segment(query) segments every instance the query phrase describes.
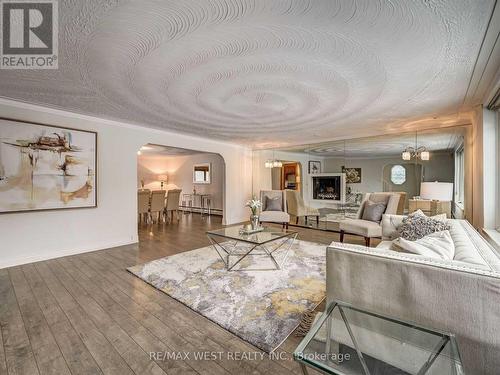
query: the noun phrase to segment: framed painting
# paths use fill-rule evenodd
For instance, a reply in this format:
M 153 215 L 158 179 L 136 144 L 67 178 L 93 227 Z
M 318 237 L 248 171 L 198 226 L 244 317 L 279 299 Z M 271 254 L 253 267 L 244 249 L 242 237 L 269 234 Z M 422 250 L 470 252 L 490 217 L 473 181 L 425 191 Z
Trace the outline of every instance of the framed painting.
M 346 177 L 346 183 L 361 183 L 361 168 L 348 168 L 342 167 L 342 173 L 345 173 Z
M 93 132 L 36 123 L 30 123 L 0 118 L 0 213 L 97 207 L 97 133 Z
M 321 162 L 319 161 L 309 161 L 308 166 L 308 170 L 309 174 L 314 174 L 321 173 Z

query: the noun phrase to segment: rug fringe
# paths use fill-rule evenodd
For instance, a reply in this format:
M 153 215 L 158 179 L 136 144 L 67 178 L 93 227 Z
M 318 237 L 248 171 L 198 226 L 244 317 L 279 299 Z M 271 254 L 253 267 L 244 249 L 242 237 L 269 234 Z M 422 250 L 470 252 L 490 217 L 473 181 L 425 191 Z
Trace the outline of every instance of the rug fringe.
M 297 328 L 294 335 L 297 337 L 304 337 L 309 331 L 315 319 L 315 317 L 319 312 L 320 311 L 308 310 L 303 314 L 303 315 L 298 327 Z

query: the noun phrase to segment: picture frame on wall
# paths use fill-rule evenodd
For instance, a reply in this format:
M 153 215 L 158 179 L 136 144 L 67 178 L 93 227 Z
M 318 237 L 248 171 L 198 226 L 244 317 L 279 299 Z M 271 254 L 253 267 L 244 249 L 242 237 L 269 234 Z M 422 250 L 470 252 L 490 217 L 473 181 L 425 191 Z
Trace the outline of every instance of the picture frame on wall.
M 0 118 L 0 214 L 49 210 L 88 208 L 97 208 L 97 132 L 30 122 L 26 122 L 4 118 Z
M 343 166 L 342 167 L 342 173 L 345 173 L 346 177 L 346 183 L 361 183 L 362 179 L 362 169 L 360 168 L 347 168 Z
M 310 174 L 314 174 L 321 173 L 321 161 L 309 161 L 308 164 L 308 173 Z

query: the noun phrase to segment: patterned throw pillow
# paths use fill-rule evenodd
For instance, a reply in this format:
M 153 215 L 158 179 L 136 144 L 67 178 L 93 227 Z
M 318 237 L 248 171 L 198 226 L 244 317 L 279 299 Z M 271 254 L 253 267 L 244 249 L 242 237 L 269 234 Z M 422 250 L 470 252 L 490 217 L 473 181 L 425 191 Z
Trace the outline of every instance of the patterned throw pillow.
M 401 237 L 407 240 L 415 241 L 424 237 L 432 233 L 446 230 L 450 230 L 450 226 L 444 222 L 440 220 L 438 220 L 428 217 L 423 214 L 415 213 L 417 214 L 411 214 L 404 219 L 402 223 L 398 228 L 398 232 Z

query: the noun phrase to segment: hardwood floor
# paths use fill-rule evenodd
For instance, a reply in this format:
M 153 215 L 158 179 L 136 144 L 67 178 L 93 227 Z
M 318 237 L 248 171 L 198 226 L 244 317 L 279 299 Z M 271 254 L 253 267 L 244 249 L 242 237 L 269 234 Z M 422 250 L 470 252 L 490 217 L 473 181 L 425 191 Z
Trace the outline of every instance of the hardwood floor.
M 232 360 L 227 353 L 261 353 L 259 350 L 127 272 L 125 267 L 209 245 L 204 231 L 222 226 L 220 217 L 201 218 L 198 214 L 182 215 L 179 223 L 167 224 L 139 225 L 139 244 L 82 254 L 0 270 L 0 374 L 252 374 L 301 374 L 300 369 L 290 356 L 300 340 L 292 335 L 279 347 L 280 358 L 247 358 Z M 300 233 L 298 238 L 327 244 L 338 239 L 338 234 L 294 227 Z M 219 353 L 213 359 L 197 360 L 193 354 L 204 352 Z M 165 352 L 177 354 L 178 358 L 162 358 Z

